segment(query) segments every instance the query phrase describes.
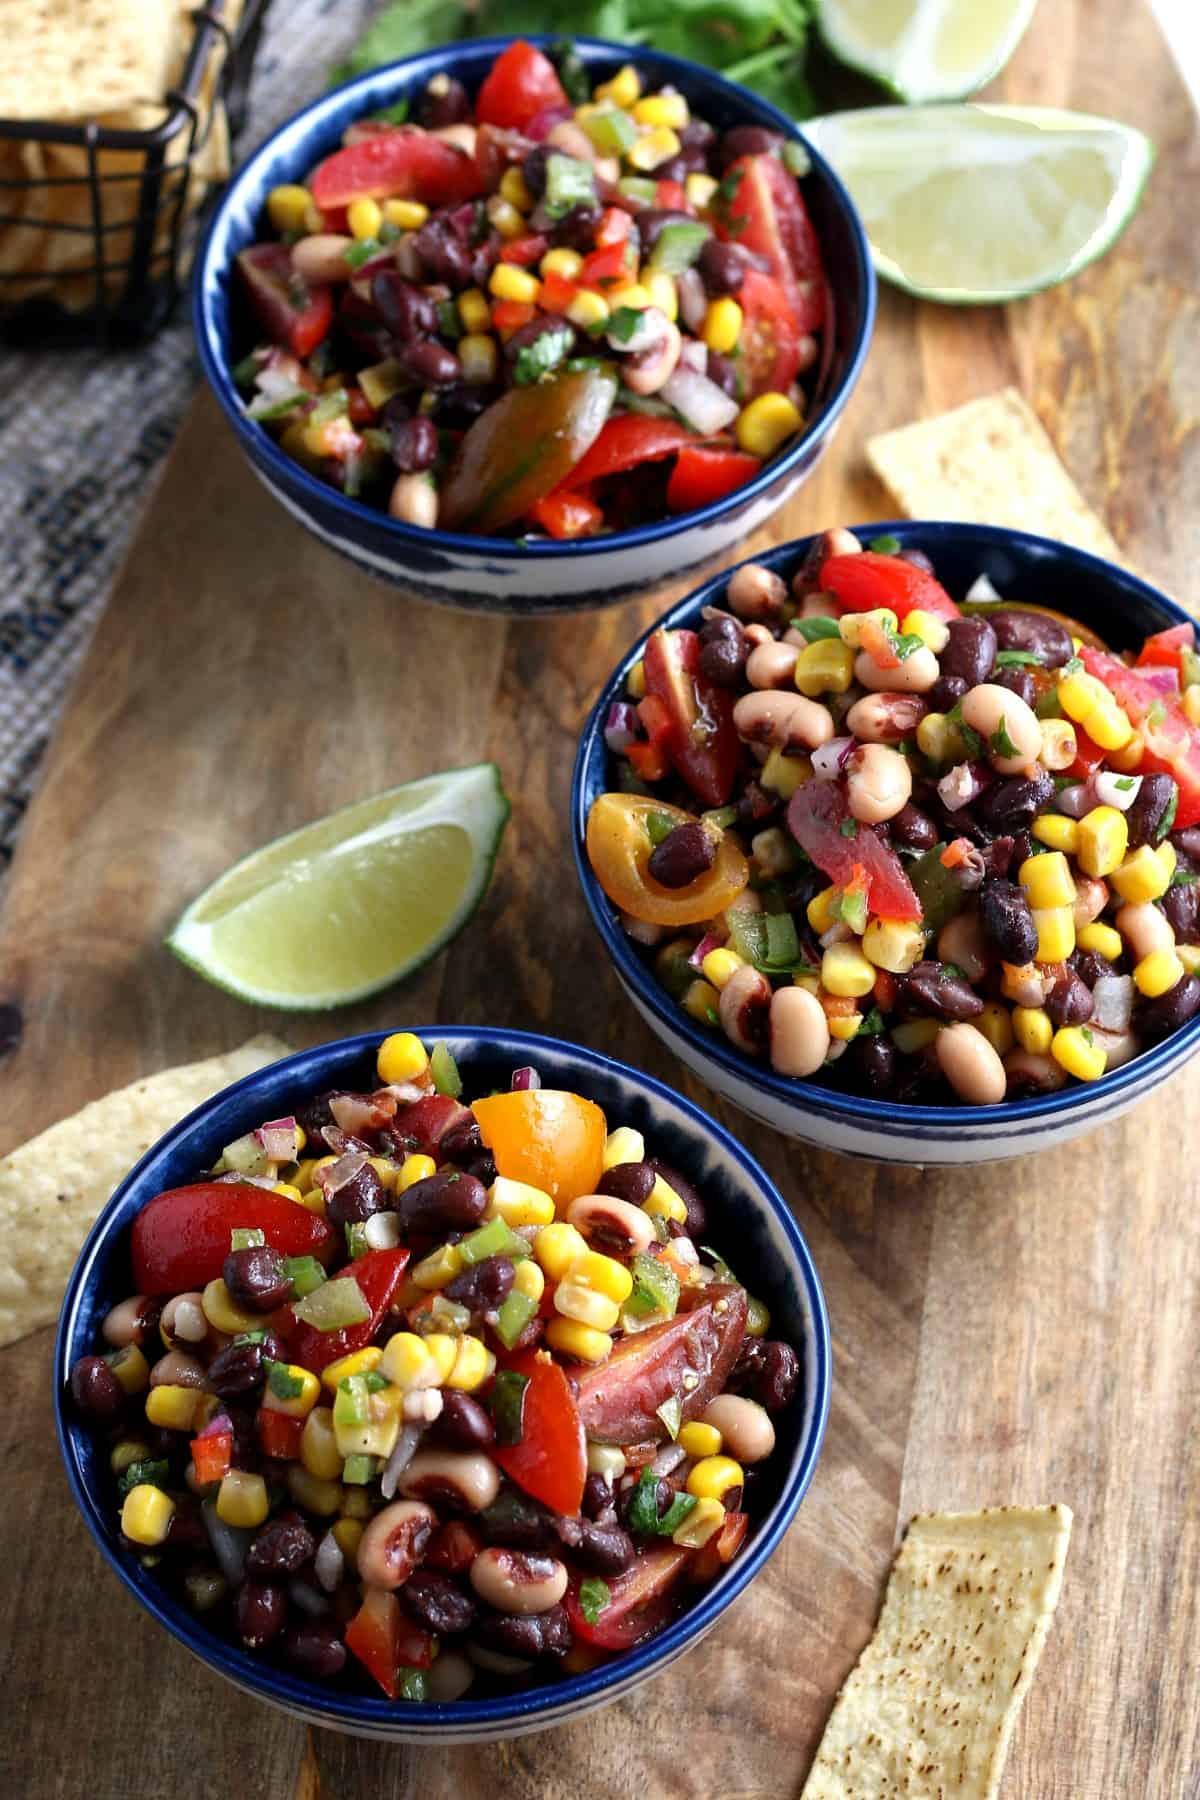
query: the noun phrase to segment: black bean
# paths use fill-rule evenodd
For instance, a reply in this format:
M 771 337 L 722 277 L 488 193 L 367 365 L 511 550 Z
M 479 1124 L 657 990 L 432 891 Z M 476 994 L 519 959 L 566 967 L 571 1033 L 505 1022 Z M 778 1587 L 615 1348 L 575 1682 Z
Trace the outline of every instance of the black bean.
M 315 1555 L 316 1543 L 313 1535 L 297 1512 L 290 1510 L 265 1523 L 249 1546 L 246 1559 L 246 1570 L 252 1577 L 277 1577 L 298 1573 Z
M 439 441 L 437 428 L 430 417 L 419 415 L 396 422 L 389 429 L 390 447 L 393 464 L 402 473 L 419 473 L 432 467 L 438 457 Z
M 218 1353 L 209 1366 L 206 1379 L 208 1387 L 221 1398 L 232 1398 L 251 1393 L 261 1385 L 266 1374 L 263 1350 L 258 1343 L 230 1344 Z
M 510 1655 L 531 1659 L 547 1654 L 564 1654 L 570 1646 L 571 1634 L 565 1611 L 560 1605 L 545 1613 L 521 1615 L 486 1612 L 481 1615 L 475 1630 L 475 1637 L 482 1646 Z
M 995 661 L 997 642 L 995 631 L 986 619 L 967 617 L 952 620 L 949 624 L 947 644 L 937 657 L 942 678 L 953 677 L 962 679 L 966 689 L 987 681 Z
M 736 364 L 727 356 L 721 353 L 709 350 L 706 358 L 705 373 L 729 398 L 738 400 L 741 396 L 741 384 Z
M 419 1627 L 435 1636 L 453 1636 L 467 1631 L 474 1622 L 477 1610 L 474 1600 L 446 1575 L 424 1568 L 417 1568 L 399 1590 L 399 1598 L 402 1609 Z
M 361 1223 L 377 1213 L 387 1209 L 389 1197 L 376 1170 L 367 1162 L 354 1175 L 326 1197 L 326 1217 L 335 1224 Z
M 988 617 L 1001 650 L 1020 651 L 1037 655 L 1045 668 L 1058 668 L 1075 654 L 1069 631 L 1060 622 L 1045 615 L 1016 608 L 1002 608 L 990 613 Z
M 895 1050 L 889 1039 L 882 1033 L 854 1039 L 853 1069 L 861 1085 L 870 1093 L 886 1096 L 895 1078 Z
M 446 387 L 458 381 L 463 373 L 458 358 L 441 344 L 431 339 L 407 345 L 403 359 L 406 369 L 426 387 Z
M 1134 1010 L 1132 1023 L 1134 1032 L 1149 1045 L 1161 1040 L 1195 1017 L 1200 1010 L 1200 980 L 1191 975 L 1185 975 L 1176 985 L 1158 998 L 1142 1000 Z
M 1014 863 L 1015 838 L 1001 834 L 984 847 L 985 879 L 992 878 L 1005 879 Z
M 763 1345 L 763 1363 L 755 1387 L 755 1397 L 768 1413 L 782 1412 L 791 1404 L 799 1380 L 800 1366 L 796 1352 L 788 1345 L 779 1340 L 766 1340 Z
M 188 1500 L 180 1505 L 169 1520 L 164 1546 L 167 1551 L 175 1554 L 184 1553 L 194 1556 L 209 1550 L 209 1540 L 194 1500 Z
M 81 1358 L 74 1364 L 70 1377 L 71 1393 L 77 1408 L 85 1417 L 97 1424 L 107 1424 L 120 1413 L 125 1399 L 125 1391 L 103 1357 L 94 1355 Z
M 744 642 L 723 638 L 702 644 L 699 656 L 699 665 L 701 673 L 716 686 L 724 688 L 735 688 L 740 685 L 746 660 L 747 651 Z
M 655 1171 L 648 1161 L 617 1164 L 602 1173 L 597 1183 L 596 1192 L 639 1206 L 643 1205 L 654 1188 Z
M 737 802 L 737 823 L 742 826 L 760 827 L 778 812 L 780 805 L 779 797 L 769 793 L 752 777 L 745 784 Z
M 450 1127 L 442 1136 L 437 1145 L 439 1160 L 462 1166 L 479 1155 L 484 1147 L 480 1127 L 473 1115 L 469 1115 L 465 1120 Z
M 947 973 L 945 964 L 938 961 L 928 960 L 918 963 L 902 980 L 903 992 L 923 1010 L 937 1017 L 955 1021 L 967 1020 L 976 1017 L 982 1012 L 984 1003 L 964 977 Z
M 506 1488 L 494 1502 L 472 1521 L 482 1534 L 487 1544 L 523 1552 L 552 1551 L 558 1548 L 556 1516 L 537 1503 Z
M 707 292 L 713 296 L 736 295 L 741 289 L 750 264 L 735 244 L 709 239 L 701 248 L 697 266 Z
M 657 1157 L 648 1159 L 649 1168 L 666 1182 L 684 1203 L 687 1210 L 686 1233 L 693 1238 L 704 1235 L 707 1221 L 706 1208 L 697 1190 L 680 1172 Z
M 283 1638 L 282 1651 L 287 1660 L 308 1677 L 321 1680 L 333 1678 L 342 1671 L 347 1659 L 347 1652 L 334 1619 L 304 1619 L 290 1627 Z
M 1129 845 L 1135 847 L 1154 841 L 1168 807 L 1177 793 L 1176 784 L 1172 777 L 1158 772 L 1145 775 L 1132 804 L 1125 814 Z
M 727 1391 L 737 1394 L 749 1394 L 754 1390 L 765 1369 L 765 1356 L 764 1339 L 747 1336 L 743 1341 L 727 1381 Z
M 288 1603 L 285 1590 L 280 1586 L 247 1579 L 237 1590 L 234 1605 L 237 1630 L 247 1648 L 261 1649 L 274 1640 L 283 1629 L 287 1621 Z
M 652 851 L 648 864 L 649 875 L 664 887 L 676 889 L 688 886 L 713 865 L 716 857 L 716 846 L 711 836 L 698 821 L 691 821 L 673 829 Z
M 912 802 L 908 802 L 890 821 L 891 835 L 894 842 L 902 847 L 922 851 L 932 848 L 939 840 L 938 830 L 933 821 Z
M 931 710 L 937 713 L 944 714 L 950 712 L 967 691 L 968 685 L 964 679 L 958 676 L 942 675 L 935 682 L 926 696 Z
M 1014 777 L 994 783 L 974 803 L 973 809 L 978 819 L 995 833 L 1015 833 L 1029 826 L 1039 811 L 1045 807 L 1056 791 L 1050 775 L 1041 774 L 1034 778 Z
M 557 1522 L 559 1540 L 575 1564 L 586 1571 L 601 1575 L 619 1575 L 631 1566 L 636 1558 L 636 1549 L 629 1533 L 616 1524 L 602 1525 L 586 1518 L 560 1517 Z
M 433 77 L 419 98 L 415 111 L 415 122 L 429 132 L 467 121 L 472 117 L 472 103 L 463 84 L 442 72 Z
M 676 131 L 682 148 L 689 150 L 701 150 L 706 152 L 715 143 L 716 133 L 713 127 L 704 119 L 694 118 Z
M 1069 967 L 1053 982 L 1045 1002 L 1046 1010 L 1056 1027 L 1083 1025 L 1092 1017 L 1093 1003 L 1091 989 L 1079 973 Z
M 494 1157 L 489 1150 L 484 1149 L 464 1165 L 465 1171 L 475 1177 L 486 1188 L 490 1188 L 497 1176 L 498 1170 Z
M 1200 865 L 1200 827 L 1189 827 L 1171 833 L 1171 840 L 1178 852 L 1192 862 Z
M 586 253 L 595 248 L 595 238 L 601 215 L 600 207 L 582 202 L 568 211 L 553 227 L 550 235 L 555 245 L 574 249 Z
M 499 1309 L 513 1288 L 514 1266 L 510 1258 L 495 1254 L 469 1267 L 456 1276 L 443 1290 L 447 1298 L 466 1307 L 474 1314 L 481 1314 Z
M 612 1484 L 600 1473 L 593 1473 L 588 1475 L 584 1488 L 581 1505 L 584 1516 L 598 1523 L 608 1524 L 614 1522 L 616 1517 Z
M 1018 884 L 993 878 L 985 880 L 980 897 L 980 918 L 985 934 L 995 946 L 1002 960 L 1018 966 L 1031 962 L 1037 946 L 1038 934 L 1026 896 Z
M 281 1254 L 269 1245 L 259 1245 L 231 1251 L 224 1260 L 222 1272 L 225 1284 L 236 1304 L 256 1313 L 271 1312 L 289 1300 L 292 1285 Z
M 542 199 L 547 183 L 547 165 L 551 155 L 563 153 L 556 151 L 554 147 L 545 143 L 540 143 L 526 154 L 521 164 L 521 172 L 523 180 L 531 195 L 536 199 Z
M 435 331 L 437 319 L 434 303 L 419 286 L 392 270 L 382 270 L 372 278 L 371 292 L 373 302 L 389 331 L 402 343 L 412 342 Z M 327 1096 L 317 1103 L 328 1115 Z M 331 1115 L 320 1120 L 322 1124 L 330 1123 Z M 314 1134 L 305 1125 L 310 1141 Z
M 738 126 L 723 132 L 716 145 L 717 166 L 723 174 L 734 161 L 744 156 L 763 154 L 779 154 L 785 140 L 781 134 L 756 126 Z
M 487 1207 L 487 1193 L 482 1183 L 473 1176 L 462 1172 L 440 1172 L 415 1183 L 398 1197 L 397 1208 L 404 1229 L 415 1234 L 433 1236 L 451 1231 L 467 1231 L 480 1222 Z
M 617 1498 L 617 1513 L 623 1527 L 628 1531 L 634 1530 L 630 1516 L 635 1494 L 642 1494 L 641 1506 L 652 1498 L 656 1518 L 661 1519 L 672 1503 L 673 1489 L 664 1478 L 658 1477 L 654 1482 L 638 1483 L 621 1490 Z
M 472 275 L 472 251 L 461 235 L 456 232 L 444 215 L 436 214 L 416 231 L 412 241 L 421 262 L 433 281 L 444 283 L 453 289 L 461 289 L 469 285 Z
M 442 1392 L 442 1412 L 430 1429 L 430 1436 L 453 1449 L 468 1452 L 489 1450 L 495 1441 L 494 1427 L 490 1415 L 480 1403 L 461 1390 L 446 1387 Z
M 1161 901 L 1162 910 L 1174 929 L 1177 942 L 1191 944 L 1200 941 L 1200 880 L 1192 880 L 1181 885 L 1171 886 Z
M 1073 952 L 1070 964 L 1089 989 L 1094 989 L 1098 980 L 1114 973 L 1114 965 L 1095 950 Z
M 1037 690 L 1033 677 L 1026 667 L 1006 667 L 997 670 L 993 677 L 994 684 L 1011 691 L 1024 701 L 1026 705 L 1033 707 L 1037 696 Z

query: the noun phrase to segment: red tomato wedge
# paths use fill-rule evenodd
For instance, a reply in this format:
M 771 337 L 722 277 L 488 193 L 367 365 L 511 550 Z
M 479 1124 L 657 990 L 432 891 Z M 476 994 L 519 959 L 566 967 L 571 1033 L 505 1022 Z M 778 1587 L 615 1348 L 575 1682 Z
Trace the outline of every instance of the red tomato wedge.
M 240 252 L 236 260 L 239 276 L 260 323 L 274 342 L 286 346 L 297 358 L 306 358 L 326 337 L 333 319 L 332 291 L 326 286 L 307 286 L 292 269 L 290 249 L 280 242 L 259 244 Z
M 400 126 L 370 136 L 339 150 L 319 164 L 309 181 L 314 200 L 320 210 L 344 206 L 361 197 L 416 199 L 431 207 L 456 204 L 477 197 L 482 185 L 475 160 L 464 151 L 416 127 Z
M 563 1600 L 574 1637 L 599 1648 L 618 1650 L 630 1649 L 660 1629 L 679 1607 L 679 1597 L 675 1591 L 695 1552 L 668 1542 L 643 1552 L 628 1572 L 608 1580 L 609 1598 L 593 1624 L 585 1618 L 579 1600 L 579 1578 L 573 1579 Z
M 1195 628 L 1188 624 L 1181 624 L 1151 635 L 1145 640 L 1137 657 L 1137 666 L 1160 665 L 1179 669 L 1181 665 L 1181 650 L 1195 648 Z
M 406 1617 L 394 1593 L 368 1588 L 362 1605 L 344 1632 L 344 1642 L 391 1699 L 398 1698 L 401 1670 L 408 1668 L 428 1668 L 434 1659 L 434 1640 Z
M 779 280 L 755 270 L 748 270 L 737 298 L 743 307 L 744 320 L 739 340 L 738 370 L 745 383 L 746 397 L 769 391 L 786 393 L 799 372 L 801 331 L 796 326 L 794 312 L 785 287 Z
M 575 492 L 592 482 L 614 474 L 624 472 L 644 462 L 659 460 L 696 441 L 693 433 L 673 421 L 656 419 L 635 414 L 626 414 L 607 421 L 586 453 L 574 467 L 563 487 Z
M 714 502 L 752 479 L 763 467 L 759 459 L 738 451 L 692 445 L 681 448 L 667 485 L 667 505 L 672 512 L 690 511 Z
M 1104 682 L 1142 736 L 1146 747 L 1140 767 L 1173 776 L 1180 792 L 1172 829 L 1183 829 L 1200 822 L 1200 729 L 1191 724 L 1163 680 L 1166 670 L 1153 668 L 1131 669 L 1116 656 L 1084 646 L 1080 652 L 1087 671 Z
M 370 1251 L 338 1273 L 340 1277 L 353 1277 L 371 1311 L 369 1319 L 335 1330 L 321 1331 L 296 1316 L 294 1305 L 289 1304 L 274 1315 L 274 1324 L 294 1361 L 317 1373 L 334 1361 L 369 1344 L 400 1287 L 410 1254 L 408 1249 Z
M 744 1340 L 747 1311 L 746 1290 L 730 1284 L 713 1284 L 699 1291 L 701 1303 L 662 1324 L 617 1340 L 609 1361 L 581 1376 L 576 1400 L 587 1437 L 621 1446 L 667 1437 L 667 1428 L 656 1410 L 673 1396 L 681 1397 L 681 1423 L 694 1419 L 723 1388 Z M 696 1386 L 685 1392 L 682 1378 L 688 1371 L 700 1377 Z M 715 1310 L 722 1300 L 727 1303 L 722 1311 Z
M 733 719 L 733 698 L 729 691 L 715 686 L 699 670 L 700 646 L 697 634 L 689 630 L 658 630 L 649 638 L 643 658 L 647 693 L 658 697 L 669 709 L 671 725 L 660 744 L 691 791 L 710 809 L 726 805 L 732 789 L 739 756 L 739 741 Z
M 319 1255 L 334 1243 L 336 1233 L 323 1219 L 285 1197 L 251 1184 L 211 1182 L 165 1191 L 150 1201 L 133 1222 L 131 1249 L 134 1282 L 137 1292 L 149 1295 L 197 1290 L 221 1275 L 224 1259 L 229 1254 L 231 1230 L 238 1228 L 262 1230 L 266 1243 L 286 1256 Z
M 573 1516 L 579 1513 L 587 1471 L 583 1423 L 564 1371 L 543 1352 L 532 1350 L 506 1358 L 503 1366 L 529 1378 L 524 1400 L 522 1442 L 514 1446 L 495 1446 L 490 1453 L 505 1473 L 527 1493 L 561 1515 Z
M 603 289 L 629 280 L 638 259 L 631 245 L 626 240 L 616 240 L 591 252 L 586 256 L 578 273 L 578 284 Z
M 560 489 L 538 501 L 530 510 L 529 519 L 556 540 L 574 539 L 595 531 L 602 525 L 604 517 L 603 510 L 583 494 Z
M 492 67 L 479 92 L 476 105 L 476 123 L 521 130 L 545 109 L 568 106 L 569 102 L 553 64 L 543 53 L 519 38 L 503 52 Z
M 832 781 L 809 781 L 796 791 L 788 805 L 787 822 L 792 835 L 812 861 L 832 882 L 845 885 L 855 879 L 856 868 L 865 874 L 868 912 L 881 917 L 900 920 L 920 920 L 923 908 L 895 853 L 869 828 L 850 819 L 843 783 Z M 842 824 L 855 824 L 854 834 L 842 833 Z
M 468 1122 L 469 1110 L 453 1097 L 433 1093 L 412 1102 L 397 1113 L 389 1129 L 394 1140 L 402 1140 L 406 1146 L 422 1154 L 435 1156 L 442 1137 L 452 1126 Z
M 792 327 L 797 336 L 818 330 L 825 321 L 825 276 L 818 240 L 795 180 L 775 155 L 756 153 L 738 158 L 726 173 L 721 190 L 728 194 L 718 235 L 763 256 L 786 294 Z
M 859 612 L 888 607 L 902 624 L 910 611 L 918 608 L 944 620 L 959 619 L 961 611 L 933 575 L 898 556 L 867 551 L 856 554 L 832 556 L 826 560 L 820 571 L 820 586 L 835 596 L 844 610 Z

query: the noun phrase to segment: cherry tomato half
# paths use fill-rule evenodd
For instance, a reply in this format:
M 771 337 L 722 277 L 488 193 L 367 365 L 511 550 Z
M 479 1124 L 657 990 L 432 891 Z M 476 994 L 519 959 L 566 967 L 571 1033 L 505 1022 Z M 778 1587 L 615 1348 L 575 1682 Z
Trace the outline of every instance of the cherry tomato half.
M 479 92 L 476 107 L 476 122 L 520 131 L 544 109 L 568 106 L 569 102 L 553 64 L 542 52 L 519 38 L 507 47 L 492 67 Z
M 521 1489 L 560 1515 L 573 1516 L 579 1513 L 587 1472 L 584 1426 L 564 1370 L 543 1351 L 530 1350 L 506 1359 L 503 1366 L 527 1377 L 529 1384 L 524 1394 L 522 1442 L 512 1446 L 495 1445 L 489 1454 Z
M 480 191 L 480 177 L 475 160 L 459 148 L 415 127 L 401 126 L 365 138 L 338 151 L 319 164 L 310 181 L 315 204 L 323 211 L 346 205 L 361 197 L 418 199 L 431 207 L 452 205 L 474 198 Z
M 691 814 L 650 797 L 611 793 L 598 796 L 588 816 L 586 839 L 588 860 L 604 892 L 621 910 L 643 921 L 670 926 L 684 926 L 715 917 L 733 902 L 749 883 L 749 864 L 732 834 L 722 834 L 713 866 L 686 887 L 670 889 L 655 881 L 647 869 L 653 847 L 646 826 L 651 813 L 661 815 L 674 826 L 695 822 Z
M 696 1418 L 723 1388 L 744 1340 L 748 1304 L 745 1289 L 729 1284 L 713 1284 L 701 1291 L 701 1304 L 646 1330 L 618 1338 L 607 1362 L 581 1376 L 576 1400 L 588 1438 L 621 1446 L 665 1438 L 668 1431 L 657 1411 L 672 1395 L 681 1397 L 681 1423 Z M 684 1377 L 688 1372 L 698 1377 L 696 1385 L 685 1390 Z
M 733 694 L 709 681 L 700 670 L 700 641 L 695 631 L 658 629 L 648 639 L 643 659 L 647 695 L 660 699 L 667 708 L 671 727 L 659 740 L 681 778 L 707 809 L 723 807 L 731 795 L 741 746 L 733 719 Z
M 326 337 L 333 319 L 332 293 L 327 286 L 307 286 L 292 270 L 290 251 L 284 243 L 272 242 L 253 246 L 239 253 L 236 262 L 239 276 L 260 323 L 274 342 L 287 347 L 297 358 L 307 358 Z
M 812 861 L 834 883 L 845 885 L 860 878 L 855 873 L 861 869 L 866 891 L 866 905 L 871 914 L 896 920 L 919 920 L 922 916 L 921 904 L 896 854 L 868 827 L 850 819 L 844 785 L 834 781 L 809 781 L 799 787 L 789 803 L 787 821 L 790 832 Z M 853 831 L 844 831 L 843 826 L 854 826 Z
M 796 181 L 778 158 L 770 154 L 752 154 L 737 159 L 727 172 L 721 189 L 728 194 L 717 234 L 767 259 L 772 276 L 785 291 L 791 327 L 797 337 L 818 330 L 825 321 L 825 277 L 818 240 Z
M 899 556 L 866 551 L 860 553 L 828 557 L 820 570 L 820 584 L 824 590 L 833 594 L 845 611 L 863 612 L 883 608 L 891 609 L 902 624 L 910 611 L 918 608 L 939 618 L 951 620 L 961 616 L 959 609 L 934 576 Z
M 326 1221 L 286 1197 L 247 1183 L 204 1182 L 159 1193 L 138 1214 L 132 1227 L 131 1252 L 136 1291 L 149 1295 L 197 1290 L 220 1276 L 230 1245 L 231 1230 L 239 1228 L 262 1230 L 266 1243 L 286 1256 L 320 1255 L 334 1244 L 335 1233 Z
M 593 1623 L 587 1620 L 580 1604 L 578 1579 L 572 1581 L 563 1600 L 574 1637 L 599 1648 L 618 1650 L 630 1649 L 659 1630 L 679 1608 L 680 1600 L 675 1591 L 695 1552 L 666 1542 L 642 1552 L 630 1570 L 608 1581 L 609 1598 Z
M 561 1208 L 580 1195 L 593 1192 L 602 1171 L 603 1148 L 607 1130 L 604 1112 L 594 1102 L 573 1093 L 548 1088 L 486 1096 L 471 1105 L 487 1148 L 491 1150 L 500 1174 L 538 1187 L 555 1199 Z
M 1171 775 L 1180 789 L 1173 828 L 1179 831 L 1200 822 L 1200 729 L 1191 724 L 1163 679 L 1169 671 L 1151 666 L 1132 670 L 1116 656 L 1084 646 L 1081 653 L 1087 671 L 1105 683 L 1143 738 L 1145 746 L 1141 767 Z

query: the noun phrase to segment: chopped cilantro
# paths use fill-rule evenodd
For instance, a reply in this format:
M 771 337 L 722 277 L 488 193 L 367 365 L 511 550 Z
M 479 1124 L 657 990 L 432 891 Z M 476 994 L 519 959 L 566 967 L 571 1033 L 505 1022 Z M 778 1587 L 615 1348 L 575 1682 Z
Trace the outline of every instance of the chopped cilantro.
M 868 547 L 871 552 L 884 555 L 897 555 L 901 548 L 900 540 L 892 534 L 883 534 L 869 541 Z
M 983 739 L 981 735 L 963 721 L 959 720 L 958 729 L 968 753 L 971 757 L 978 757 L 983 749 Z M 1013 750 L 1006 754 L 1016 754 Z
M 706 1007 L 704 1016 L 706 1021 L 715 1029 L 720 1027 L 720 1021 L 719 1014 L 715 1008 L 710 1006 Z
M 632 307 L 620 306 L 604 323 L 604 332 L 621 345 L 630 343 L 638 330 L 642 317 L 641 310 Z
M 611 1600 L 611 1592 L 608 1584 L 598 1577 L 589 1577 L 581 1582 L 578 1595 L 580 1609 L 587 1623 L 594 1625 Z
M 118 1494 L 122 1499 L 137 1485 L 150 1485 L 165 1489 L 169 1476 L 169 1463 L 164 1459 L 135 1461 L 122 1472 L 118 1479 Z
M 849 838 L 853 838 L 857 835 L 858 825 L 856 820 L 852 819 L 846 819 L 839 825 L 839 831 L 842 836 Z
M 1013 758 L 1020 754 L 1013 742 L 1007 728 L 1006 717 L 1002 714 L 996 730 L 992 735 L 990 741 L 993 750 L 999 755 L 1005 758 Z
M 1126 792 L 1130 791 L 1134 786 L 1134 777 L 1130 776 L 1125 776 L 1117 779 L 1115 783 L 1116 788 L 1121 791 Z
M 1154 840 L 1156 844 L 1163 841 L 1172 828 L 1177 813 L 1179 797 L 1179 788 L 1175 785 L 1170 799 L 1160 821 L 1154 832 Z
M 821 640 L 840 640 L 840 632 L 837 620 L 827 617 L 815 617 L 807 619 L 796 618 L 791 620 L 791 627 L 801 633 L 809 644 Z
M 1029 651 L 1013 650 L 1002 650 L 996 653 L 995 662 L 997 667 L 1007 668 L 1034 665 L 1041 666 L 1044 661 L 1043 657 L 1037 653 Z
M 1173 873 L 1169 884 L 1171 888 L 1189 886 L 1200 882 L 1200 875 L 1194 872 L 1182 870 L 1177 868 Z
M 670 1506 L 657 1525 L 658 1534 L 664 1536 L 672 1536 L 694 1509 L 697 1503 L 696 1497 L 686 1493 L 677 1493 Z
M 1086 1044 L 1091 1048 L 1094 1044 L 1094 1037 L 1092 1031 L 1084 1025 L 1081 1029 L 1081 1035 Z
M 939 980 L 948 978 L 961 979 L 965 978 L 965 972 L 960 966 L 951 962 L 942 963 L 939 973 Z
M 268 1384 L 272 1393 L 281 1399 L 288 1400 L 297 1398 L 302 1394 L 304 1385 L 300 1377 L 292 1374 L 286 1364 L 278 1361 L 268 1361 Z
M 513 371 L 514 383 L 519 386 L 532 385 L 548 374 L 561 363 L 571 346 L 574 334 L 572 328 L 563 326 L 544 330 L 532 343 L 521 348 L 518 352 Z
M 857 1037 L 881 1035 L 884 1031 L 885 1025 L 882 1015 L 878 1007 L 873 1007 L 862 1020 L 856 1033 Z

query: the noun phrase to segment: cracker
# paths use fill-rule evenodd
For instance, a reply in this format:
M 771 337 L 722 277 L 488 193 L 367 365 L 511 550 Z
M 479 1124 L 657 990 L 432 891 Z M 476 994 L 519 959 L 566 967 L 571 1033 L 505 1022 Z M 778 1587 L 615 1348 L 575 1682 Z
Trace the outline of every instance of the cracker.
M 1020 528 L 1052 537 L 1116 561 L 1124 561 L 1118 545 L 1071 480 L 1040 421 L 1015 388 L 1009 388 L 935 417 L 869 439 L 865 450 L 871 466 L 909 518 L 962 521 Z
M 0 32 L 9 52 L 0 62 L 0 116 L 12 119 L 79 120 L 162 99 L 170 82 L 186 20 L 181 8 L 167 0 L 0 0 Z
M 172 1126 L 220 1089 L 289 1053 L 287 1044 L 264 1034 L 230 1052 L 160 1072 L 111 1093 L 51 1127 L 0 1160 L 0 1230 L 9 1249 L 0 1266 L 0 1347 L 56 1319 L 67 1281 L 86 1234 L 111 1193 L 138 1160 Z
M 893 1567 L 877 1628 L 836 1702 L 800 1800 L 996 1800 L 1013 1727 L 1038 1661 L 1060 1593 L 1072 1522 L 1071 1510 L 1061 1504 L 918 1516 L 913 1520 Z

